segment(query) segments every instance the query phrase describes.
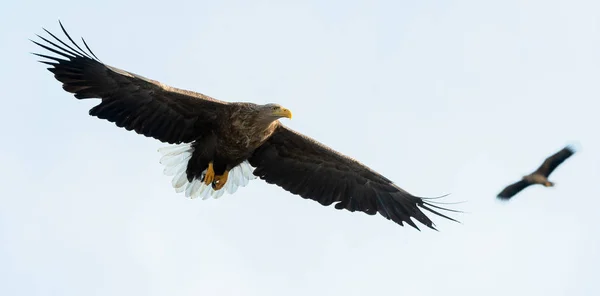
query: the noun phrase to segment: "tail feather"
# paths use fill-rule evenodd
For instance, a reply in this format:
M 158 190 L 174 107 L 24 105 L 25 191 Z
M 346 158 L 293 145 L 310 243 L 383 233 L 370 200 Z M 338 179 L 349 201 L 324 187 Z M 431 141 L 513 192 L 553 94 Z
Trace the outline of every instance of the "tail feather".
M 163 173 L 168 176 L 173 176 L 171 182 L 177 193 L 184 192 L 185 196 L 192 199 L 197 198 L 207 199 L 212 197 L 216 199 L 222 196 L 226 193 L 231 194 L 235 193 L 239 187 L 243 187 L 250 183 L 249 181 L 257 178 L 253 173 L 253 168 L 247 160 L 230 170 L 227 182 L 224 187 L 219 190 L 215 191 L 210 184 L 206 185 L 201 180 L 207 171 L 205 169 L 199 178 L 188 181 L 186 171 L 188 162 L 191 158 L 194 149 L 189 142 L 184 144 L 174 145 L 163 147 L 157 150 L 163 155 L 159 162 L 165 166 Z

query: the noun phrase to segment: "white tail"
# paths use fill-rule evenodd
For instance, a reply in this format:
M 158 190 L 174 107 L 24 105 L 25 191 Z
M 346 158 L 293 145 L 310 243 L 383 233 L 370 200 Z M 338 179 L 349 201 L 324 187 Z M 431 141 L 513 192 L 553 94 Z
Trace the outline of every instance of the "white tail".
M 172 180 L 172 184 L 177 193 L 184 192 L 186 197 L 192 198 L 199 198 L 206 199 L 210 197 L 217 198 L 221 197 L 225 192 L 232 194 L 237 191 L 238 187 L 243 187 L 247 185 L 249 181 L 257 177 L 252 173 L 254 169 L 247 160 L 230 170 L 227 182 L 221 190 L 215 191 L 211 185 L 207 185 L 200 181 L 202 177 L 197 177 L 191 182 L 188 181 L 186 171 L 188 162 L 190 159 L 194 150 L 190 143 L 169 146 L 157 150 L 163 155 L 159 162 L 165 166 L 164 174 L 168 176 L 174 176 Z M 207 170 L 204 170 L 200 176 L 204 176 Z

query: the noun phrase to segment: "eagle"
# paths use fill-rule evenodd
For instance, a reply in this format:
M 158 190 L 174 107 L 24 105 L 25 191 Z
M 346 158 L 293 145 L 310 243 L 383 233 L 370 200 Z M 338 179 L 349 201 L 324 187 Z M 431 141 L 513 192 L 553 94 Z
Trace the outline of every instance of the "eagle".
M 160 162 L 164 167 L 164 174 L 172 177 L 172 185 L 178 193 L 184 192 L 187 198 L 218 198 L 226 192 L 232 194 L 240 187 L 246 186 L 250 180 L 259 178 L 270 184 L 274 184 L 295 195 L 316 201 L 325 207 L 335 203 L 335 209 L 361 212 L 371 215 L 379 214 L 403 227 L 405 223 L 420 231 L 413 219 L 436 231 L 435 225 L 422 209 L 446 219 L 459 222 L 440 211 L 461 212 L 437 205 L 442 203 L 434 200 L 448 195 L 433 197 L 418 197 L 407 192 L 382 175 L 363 164 L 283 125 L 278 119 L 293 117 L 290 110 L 274 103 L 261 105 L 248 102 L 229 102 L 218 100 L 200 93 L 176 88 L 100 62 L 82 37 L 87 53 L 72 39 L 59 20 L 62 31 L 69 40 L 70 45 L 43 28 L 53 40 L 37 35 L 42 41 L 29 40 L 56 55 L 32 53 L 46 60 L 38 61 L 52 67 L 47 68 L 61 84 L 65 91 L 73 94 L 76 99 L 100 99 L 100 103 L 89 109 L 89 115 L 112 122 L 117 126 L 170 145 L 158 150 L 162 155 Z
M 498 199 L 503 200 L 508 200 L 524 189 L 531 185 L 539 184 L 545 187 L 553 187 L 554 183 L 548 180 L 549 175 L 561 164 L 567 159 L 573 155 L 576 151 L 573 146 L 567 145 L 559 151 L 548 157 L 545 160 L 539 168 L 530 174 L 523 176 L 521 180 L 505 187 L 497 196 Z

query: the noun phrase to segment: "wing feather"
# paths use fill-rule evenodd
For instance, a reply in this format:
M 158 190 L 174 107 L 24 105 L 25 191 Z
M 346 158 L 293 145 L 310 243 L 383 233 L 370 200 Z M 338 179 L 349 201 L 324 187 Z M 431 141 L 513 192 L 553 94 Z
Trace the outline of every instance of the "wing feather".
M 228 109 L 229 104 L 199 93 L 175 88 L 130 72 L 107 65 L 101 62 L 90 49 L 86 42 L 82 39 L 89 54 L 74 42 L 61 23 L 62 30 L 73 46 L 69 45 L 48 31 L 44 29 L 57 43 L 38 35 L 45 44 L 31 40 L 37 45 L 57 55 L 53 56 L 33 53 L 38 56 L 52 61 L 40 61 L 51 66 L 48 70 L 53 73 L 56 79 L 62 83 L 65 91 L 72 93 L 77 99 L 99 98 L 102 102 L 90 109 L 90 115 L 113 122 L 118 126 L 155 139 L 173 144 L 193 141 L 202 134 L 214 127 L 219 116 Z
M 518 193 L 527 187 L 531 185 L 532 184 L 524 180 L 519 181 L 505 187 L 498 195 L 498 198 L 503 200 L 507 200 L 511 198 Z
M 535 172 L 536 173 L 541 174 L 547 177 L 561 164 L 575 153 L 575 151 L 571 146 L 567 146 L 546 159 L 543 163 Z
M 339 153 L 312 139 L 289 129 L 280 124 L 270 138 L 260 147 L 256 150 L 249 160 L 250 164 L 256 168 L 254 174 L 269 183 L 278 185 L 284 189 L 303 198 L 314 200 L 325 206 L 335 203 L 335 209 L 345 209 L 352 212 L 359 211 L 371 215 L 378 213 L 384 217 L 401 225 L 405 223 L 419 230 L 411 217 L 430 228 L 435 229 L 433 222 L 420 210 L 422 209 L 456 222 L 456 220 L 433 210 L 427 206 L 435 207 L 442 210 L 455 211 L 435 206 L 424 198 L 415 196 L 398 187 L 390 180 L 355 160 Z

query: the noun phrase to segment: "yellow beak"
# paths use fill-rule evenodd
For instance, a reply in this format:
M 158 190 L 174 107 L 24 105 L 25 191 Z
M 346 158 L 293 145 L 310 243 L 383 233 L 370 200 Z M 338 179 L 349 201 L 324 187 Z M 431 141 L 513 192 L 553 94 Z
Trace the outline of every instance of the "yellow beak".
M 282 117 L 286 117 L 287 118 L 292 119 L 292 113 L 289 109 L 283 108 L 277 109 L 279 110 L 274 111 L 274 115 Z

